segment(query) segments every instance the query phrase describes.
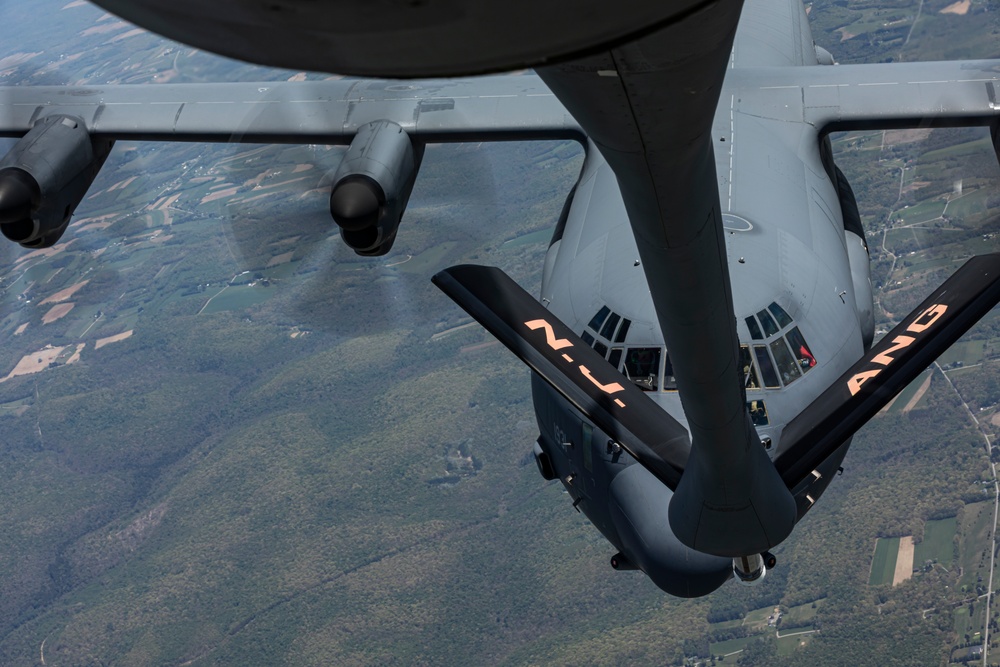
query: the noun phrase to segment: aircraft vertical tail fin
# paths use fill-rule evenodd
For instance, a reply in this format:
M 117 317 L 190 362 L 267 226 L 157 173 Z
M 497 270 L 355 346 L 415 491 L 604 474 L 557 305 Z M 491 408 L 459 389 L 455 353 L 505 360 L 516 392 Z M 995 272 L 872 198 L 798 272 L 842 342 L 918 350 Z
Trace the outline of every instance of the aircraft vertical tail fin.
M 774 460 L 777 470 L 789 488 L 795 488 L 809 477 L 814 470 L 960 337 L 1000 301 L 1000 253 L 972 257 L 874 346 L 854 365 L 786 426 L 782 434 L 782 453 Z

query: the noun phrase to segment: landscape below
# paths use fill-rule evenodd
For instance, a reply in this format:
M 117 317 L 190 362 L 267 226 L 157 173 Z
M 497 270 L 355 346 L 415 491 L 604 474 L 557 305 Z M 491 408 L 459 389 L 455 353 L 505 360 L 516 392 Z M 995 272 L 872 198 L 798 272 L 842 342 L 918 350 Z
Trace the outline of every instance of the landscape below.
M 583 159 L 575 143 L 430 146 L 393 253 L 365 260 L 345 249 L 328 217 L 325 188 L 341 150 L 320 146 L 118 145 L 59 246 L 38 253 L 0 245 L 0 476 L 0 664 L 92 665 L 323 664 L 673 664 L 816 665 L 937 665 L 978 660 L 988 626 L 992 661 L 1000 609 L 986 597 L 993 565 L 996 439 L 1000 431 L 1000 314 L 990 314 L 857 436 L 842 475 L 777 554 L 779 565 L 757 589 L 729 584 L 709 598 L 682 602 L 665 596 L 640 574 L 611 571 L 612 548 L 571 504 L 559 485 L 540 479 L 529 454 L 536 431 L 523 367 L 429 284 L 429 276 L 446 265 L 468 261 L 499 265 L 529 289 L 537 289 L 547 239 Z M 857 192 L 872 257 L 879 331 L 887 330 L 969 255 L 1000 250 L 1000 169 L 985 131 L 924 129 L 833 136 L 836 158 Z M 5 25 L 19 27 L 0 55 L 0 84 L 289 79 L 308 75 L 246 67 L 154 39 L 85 4 L 44 2 L 1 7 Z M 844 62 L 996 56 L 996 20 L 985 3 L 814 3 L 809 9 L 817 41 Z M 43 4 L 52 20 L 33 20 Z

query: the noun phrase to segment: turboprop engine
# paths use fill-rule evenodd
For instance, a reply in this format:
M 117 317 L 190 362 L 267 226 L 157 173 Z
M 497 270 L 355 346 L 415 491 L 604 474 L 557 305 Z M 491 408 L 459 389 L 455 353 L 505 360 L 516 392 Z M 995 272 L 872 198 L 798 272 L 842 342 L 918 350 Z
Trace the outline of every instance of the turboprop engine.
M 63 115 L 51 115 L 38 120 L 33 127 L 0 162 L 0 233 L 27 248 L 44 248 L 55 244 L 64 232 L 74 211 L 93 182 L 113 146 L 113 140 L 92 138 L 80 118 Z
M 355 136 L 334 177 L 330 201 L 331 216 L 341 229 L 343 241 L 359 255 L 377 256 L 386 254 L 391 248 L 412 190 L 423 151 L 423 145 L 414 146 L 406 132 L 398 124 L 388 121 L 376 121 L 361 127 Z

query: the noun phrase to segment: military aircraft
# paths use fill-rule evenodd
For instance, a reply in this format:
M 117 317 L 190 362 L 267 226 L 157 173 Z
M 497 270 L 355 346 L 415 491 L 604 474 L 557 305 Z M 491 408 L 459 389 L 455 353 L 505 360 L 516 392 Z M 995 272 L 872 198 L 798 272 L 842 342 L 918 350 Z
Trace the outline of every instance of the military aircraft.
M 867 249 L 851 187 L 832 159 L 828 132 L 845 129 L 980 125 L 995 129 L 1000 61 L 835 66 L 829 53 L 815 47 L 800 0 L 699 1 L 599 3 L 450 2 L 324 3 L 222 1 L 213 3 L 102 0 L 97 3 L 145 27 L 193 45 L 264 64 L 385 77 L 463 76 L 533 66 L 538 74 L 465 79 L 349 80 L 309 83 L 0 88 L 0 135 L 22 138 L 0 163 L 0 232 L 28 248 L 50 246 L 58 240 L 116 140 L 286 142 L 349 145 L 331 185 L 330 211 L 345 243 L 361 255 L 384 255 L 394 242 L 426 143 L 572 137 L 587 148 L 582 173 L 569 195 L 546 258 L 539 302 L 494 267 L 458 266 L 439 272 L 434 282 L 531 367 L 533 396 L 540 434 L 533 451 L 543 477 L 561 480 L 574 502 L 616 549 L 612 567 L 641 570 L 668 594 L 691 597 L 709 594 L 731 577 L 754 584 L 776 563 L 769 550 L 784 540 L 833 480 L 857 429 L 1000 300 L 1000 255 L 973 258 L 876 344 Z

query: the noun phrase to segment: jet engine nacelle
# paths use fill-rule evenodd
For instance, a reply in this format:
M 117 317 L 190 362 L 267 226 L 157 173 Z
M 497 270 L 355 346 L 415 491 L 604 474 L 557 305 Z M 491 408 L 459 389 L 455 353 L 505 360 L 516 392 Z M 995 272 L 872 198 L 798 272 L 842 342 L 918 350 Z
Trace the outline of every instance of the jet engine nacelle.
M 414 146 L 406 132 L 398 124 L 388 121 L 376 121 L 361 127 L 355 136 L 334 178 L 330 201 L 331 216 L 341 229 L 343 241 L 359 255 L 377 256 L 386 254 L 391 248 L 413 187 L 423 150 L 422 146 Z
M 0 162 L 0 233 L 27 248 L 44 248 L 56 243 L 67 227 L 72 214 L 93 182 L 108 156 L 113 145 L 113 140 L 93 138 L 80 118 L 63 115 L 51 115 L 38 120 L 33 127 Z

